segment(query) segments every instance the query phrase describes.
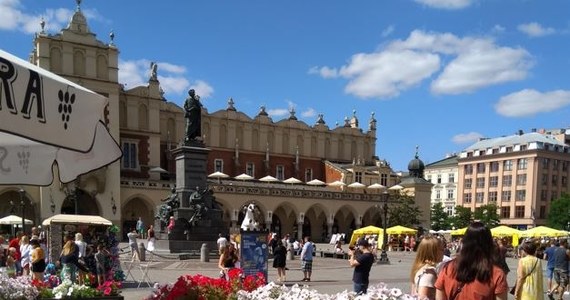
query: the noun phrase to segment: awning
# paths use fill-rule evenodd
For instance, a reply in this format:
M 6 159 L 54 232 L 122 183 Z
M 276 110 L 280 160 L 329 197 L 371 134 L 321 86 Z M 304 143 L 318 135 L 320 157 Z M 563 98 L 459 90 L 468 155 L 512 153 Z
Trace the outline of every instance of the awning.
M 82 224 L 101 225 L 105 225 L 109 226 L 113 225 L 112 222 L 106 219 L 99 216 L 91 215 L 80 215 L 62 214 L 58 214 L 46 219 L 42 223 L 42 225 L 47 226 L 55 224 Z

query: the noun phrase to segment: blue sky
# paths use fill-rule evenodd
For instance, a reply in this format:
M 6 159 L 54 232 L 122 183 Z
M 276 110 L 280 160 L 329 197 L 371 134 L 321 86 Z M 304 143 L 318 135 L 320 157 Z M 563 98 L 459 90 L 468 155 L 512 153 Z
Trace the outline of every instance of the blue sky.
M 114 42 L 120 50 L 120 81 L 128 88 L 146 84 L 151 60 L 158 63 L 158 77 L 169 101 L 181 104 L 189 88 L 195 88 L 209 112 L 225 109 L 229 96 L 234 99 L 236 108 L 253 118 L 264 104 L 274 122 L 289 117 L 288 109 L 294 108 L 297 117 L 309 125 L 314 125 L 318 114 L 323 114 L 327 125 L 333 128 L 355 113 L 365 131 L 372 111 L 378 122 L 376 155 L 389 161 L 395 170 L 405 170 L 418 144 L 420 157 L 425 163 L 436 162 L 449 153 L 461 151 L 480 138 L 514 134 L 519 128 L 527 132 L 534 128 L 569 128 L 570 110 L 570 0 L 459 0 L 265 1 L 259 0 L 225 1 L 100 1 L 84 0 L 81 5 L 91 30 L 100 41 L 109 42 L 109 32 L 115 32 Z M 75 8 L 75 0 L 52 0 L 48 1 L 0 0 L 0 48 L 26 59 L 31 51 L 33 34 L 39 31 L 41 17 L 45 20 L 47 33 L 56 33 L 66 25 Z

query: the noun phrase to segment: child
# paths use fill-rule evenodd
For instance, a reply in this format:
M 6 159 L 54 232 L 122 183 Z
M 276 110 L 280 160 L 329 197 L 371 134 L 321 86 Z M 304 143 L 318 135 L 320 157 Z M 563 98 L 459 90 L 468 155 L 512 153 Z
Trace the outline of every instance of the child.
M 105 264 L 106 256 L 109 254 L 107 250 L 105 250 L 103 245 L 99 244 L 97 248 L 97 253 L 95 254 L 96 268 L 96 272 L 99 286 L 100 285 L 102 285 L 105 281 L 105 273 L 106 275 Z
M 17 252 L 16 248 L 12 247 L 10 247 L 7 254 L 6 261 L 6 270 L 8 277 L 13 278 L 17 277 L 16 276 L 16 270 L 17 256 Z

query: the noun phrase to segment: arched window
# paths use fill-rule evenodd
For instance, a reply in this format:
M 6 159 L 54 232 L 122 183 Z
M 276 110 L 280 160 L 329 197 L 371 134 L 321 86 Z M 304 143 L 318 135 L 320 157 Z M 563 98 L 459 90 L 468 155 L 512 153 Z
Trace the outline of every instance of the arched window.
M 51 48 L 50 51 L 50 70 L 55 73 L 61 73 L 62 69 L 62 57 L 61 50 L 58 48 Z
M 144 130 L 148 130 L 149 126 L 148 125 L 148 110 L 146 105 L 144 104 L 140 104 L 138 112 L 138 118 L 139 123 L 138 125 L 139 129 Z
M 108 79 L 108 65 L 106 57 L 103 55 L 98 55 L 97 58 L 97 70 L 96 68 L 97 74 L 97 78 L 102 79 Z
M 127 116 L 128 115 L 127 106 L 125 101 L 120 101 L 119 106 L 119 118 L 120 118 L 119 122 L 119 126 L 122 128 L 126 128 L 128 123 Z
M 74 74 L 84 76 L 85 74 L 86 66 L 85 57 L 82 51 L 76 51 L 75 50 L 73 59 L 74 67 Z

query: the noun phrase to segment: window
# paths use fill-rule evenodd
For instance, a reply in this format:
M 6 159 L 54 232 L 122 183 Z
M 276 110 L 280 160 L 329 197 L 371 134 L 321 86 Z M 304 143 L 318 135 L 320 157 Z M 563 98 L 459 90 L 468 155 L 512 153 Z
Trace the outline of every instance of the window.
M 363 183 L 362 182 L 362 172 L 357 172 L 353 173 L 355 174 L 355 182 Z
M 426 180 L 429 182 L 431 182 L 431 175 L 428 175 Z
M 447 192 L 447 199 L 449 200 L 453 200 L 454 198 L 454 190 L 450 189 L 448 189 Z
M 541 201 L 545 201 L 547 200 L 548 192 L 546 189 L 542 189 L 544 190 L 541 190 L 541 194 L 540 199 Z
M 446 206 L 445 209 L 448 216 L 453 216 L 454 214 L 454 207 L 452 206 Z
M 517 185 L 526 185 L 527 180 L 526 180 L 527 178 L 526 174 L 521 174 L 517 175 Z
M 122 168 L 125 169 L 138 169 L 138 144 L 134 142 L 129 141 L 125 141 L 124 143 L 123 141 L 123 147 Z
M 282 165 L 277 165 L 276 168 L 276 178 L 279 180 L 284 180 L 284 166 Z
M 477 192 L 476 195 L 476 202 L 479 203 L 483 203 L 484 197 L 484 192 Z
M 568 181 L 566 176 L 561 176 L 561 184 L 563 187 L 567 186 Z
M 527 145 L 520 145 L 520 151 L 524 151 L 527 150 Z
M 525 206 L 516 206 L 515 209 L 515 218 L 524 218 L 525 212 Z
M 513 164 L 512 160 L 506 160 L 505 162 L 504 160 L 503 166 L 503 170 L 506 171 L 511 171 L 513 166 Z
M 214 168 L 215 172 L 222 172 L 223 174 L 223 160 L 221 159 L 215 159 L 214 162 Z
M 545 185 L 548 183 L 548 174 L 543 174 L 542 177 L 542 184 Z
M 504 206 L 506 207 L 501 207 L 501 218 L 510 218 L 510 207 L 508 206 Z
M 484 173 L 485 171 L 485 164 L 483 163 L 477 163 L 477 173 Z
M 568 163 L 567 161 L 563 161 L 562 164 L 562 171 L 564 171 L 564 172 L 568 170 Z
M 491 178 L 490 176 L 489 185 L 491 187 L 497 187 L 498 185 L 498 176 L 492 176 Z
M 450 183 L 454 183 L 455 181 L 455 177 L 454 175 L 456 174 L 452 173 L 449 173 L 448 176 L 448 182 Z
M 470 193 L 465 193 L 464 196 L 464 202 L 467 203 L 471 203 L 472 201 L 472 194 Z
M 381 174 L 381 176 L 380 180 L 382 181 L 379 183 L 385 186 L 387 186 L 388 185 L 387 180 L 388 177 L 387 174 Z
M 526 197 L 526 190 L 516 190 L 516 196 L 515 200 L 518 201 L 525 201 Z
M 511 145 L 510 147 L 506 147 L 506 152 L 508 153 L 513 152 L 513 148 Z
M 554 159 L 552 161 L 552 167 L 554 171 L 557 171 L 559 167 L 559 160 L 555 159 Z
M 255 177 L 255 167 L 254 163 L 250 162 L 249 162 L 247 163 L 246 164 L 246 174 L 251 176 L 254 177 Z
M 523 170 L 527 169 L 528 160 L 525 158 L 521 158 L 523 159 L 518 159 L 517 166 L 519 170 Z
M 558 184 L 558 176 L 556 175 L 552 175 L 552 185 L 557 186 Z
M 507 176 L 503 176 L 503 187 L 508 187 L 512 186 L 512 175 L 505 175 Z
M 551 199 L 549 200 L 553 201 L 557 199 L 558 198 L 558 194 L 557 190 L 552 190 L 551 195 Z
M 497 202 L 497 192 L 495 191 L 491 191 L 493 192 L 489 192 L 489 202 Z
M 502 191 L 501 201 L 506 202 L 510 202 L 511 200 L 511 191 Z
M 311 168 L 309 168 L 305 170 L 305 182 L 309 182 L 309 181 L 313 180 L 313 172 Z
M 483 177 L 481 177 L 476 179 L 476 187 L 479 188 L 484 188 L 485 186 L 485 178 Z
M 499 170 L 499 162 L 491 162 L 490 167 L 490 172 L 498 172 Z
M 470 178 L 468 179 L 466 179 L 464 180 L 465 184 L 465 188 L 470 189 L 472 186 L 472 179 Z
M 437 189 L 439 190 L 436 190 L 436 199 L 439 200 L 441 199 L 441 190 Z
M 437 182 L 439 185 L 442 181 L 442 176 L 443 175 L 439 174 L 437 176 Z
M 492 154 L 498 154 L 499 153 L 499 149 L 497 148 L 493 148 L 492 150 Z
M 549 158 L 543 158 L 542 161 L 542 167 L 546 169 L 549 167 L 549 160 L 550 162 Z
M 466 165 L 465 164 L 464 169 L 465 174 L 472 174 L 473 172 L 473 166 L 471 165 Z

